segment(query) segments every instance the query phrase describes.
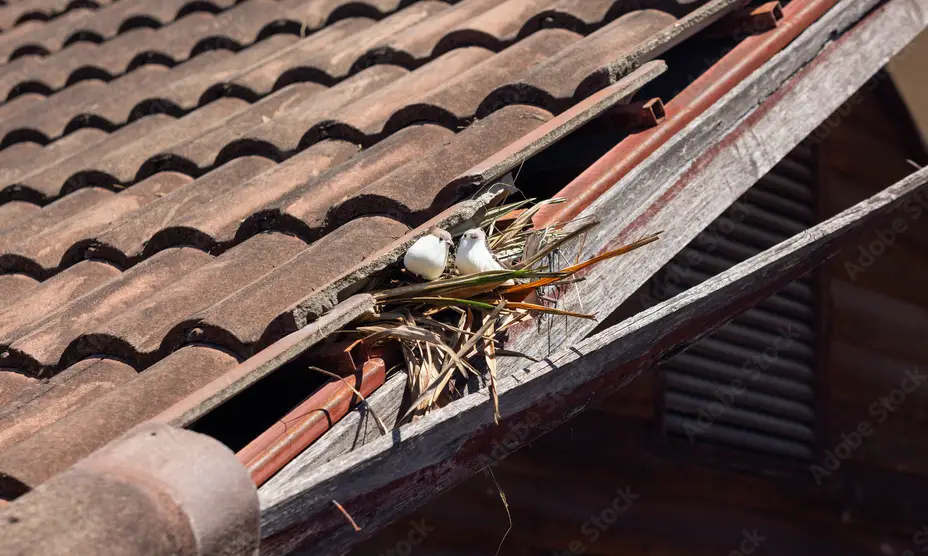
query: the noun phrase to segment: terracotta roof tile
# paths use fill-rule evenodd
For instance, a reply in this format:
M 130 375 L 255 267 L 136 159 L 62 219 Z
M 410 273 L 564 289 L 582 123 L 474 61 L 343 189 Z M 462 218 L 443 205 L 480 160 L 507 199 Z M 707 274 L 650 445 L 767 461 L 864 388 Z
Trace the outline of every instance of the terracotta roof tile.
M 209 198 L 207 203 L 191 206 L 185 203 L 189 210 L 180 211 L 169 221 L 159 221 L 157 230 L 147 242 L 148 250 L 158 249 L 162 246 L 177 243 L 182 234 L 195 239 L 198 243 L 218 249 L 229 245 L 238 237 L 249 237 L 266 226 L 268 207 L 287 194 L 305 195 L 312 190 L 312 200 L 325 198 L 325 191 L 332 191 L 336 198 L 329 198 L 330 203 L 349 191 L 349 187 L 364 185 L 364 176 L 351 171 L 366 162 L 374 172 L 405 162 L 413 153 L 405 153 L 406 157 L 373 156 L 369 153 L 382 153 L 387 140 L 359 154 L 357 145 L 346 141 L 330 139 L 319 142 L 267 171 Z M 419 144 L 409 141 L 401 143 L 400 148 L 426 148 L 426 144 Z M 122 253 L 134 253 L 133 249 L 123 244 Z M 350 176 L 347 183 L 341 176 Z M 201 180 L 219 171 L 215 170 Z
M 78 10 L 80 4 L 69 0 L 28 0 L 0 6 L 0 28 L 8 32 L 10 28 L 22 25 L 30 21 L 37 22 L 33 25 L 39 25 L 43 22 L 59 17 L 63 14 L 73 10 Z M 95 0 L 94 2 L 98 7 L 108 4 L 110 0 Z
M 96 261 L 82 261 L 65 273 L 55 276 L 36 285 L 24 293 L 16 301 L 5 306 L 0 314 L 0 336 L 10 342 L 26 333 L 36 330 L 36 325 L 48 318 L 70 302 L 85 295 L 114 278 L 121 276 L 120 271 L 108 263 Z
M 122 216 L 138 212 L 140 208 L 146 206 L 192 181 L 188 175 L 171 172 L 162 172 L 147 178 L 120 194 L 95 188 L 85 189 L 75 193 L 103 191 L 108 195 L 94 195 L 100 198 L 80 209 L 70 205 L 73 217 L 56 218 L 57 222 L 34 229 L 35 233 L 14 245 L 4 245 L 5 256 L 28 259 L 43 269 L 50 269 L 71 264 L 89 254 L 82 247 L 93 232 L 106 229 Z M 88 195 L 81 195 L 86 202 Z M 60 200 L 65 200 L 73 196 L 66 196 Z
M 41 94 L 33 93 L 26 93 L 4 103 L 0 108 L 0 118 L 6 119 L 11 116 L 25 112 L 33 107 L 42 103 L 46 100 L 46 96 Z
M 249 105 L 244 101 L 231 98 L 223 98 L 167 125 L 161 126 L 157 133 L 151 133 L 133 126 L 138 133 L 137 137 L 124 137 L 123 148 L 115 148 L 107 142 L 101 143 L 45 170 L 18 181 L 48 197 L 54 197 L 61 194 L 62 190 L 76 189 L 92 184 L 107 186 L 131 183 L 142 170 L 142 165 L 159 154 L 167 147 L 183 138 L 220 124 L 223 120 Z
M 13 117 L 7 118 L 0 124 L 0 135 L 4 136 L 4 143 L 13 143 L 27 140 L 44 144 L 56 139 L 67 132 L 92 124 L 96 127 L 112 127 L 113 123 L 106 120 L 93 112 L 94 107 L 107 97 L 120 98 L 126 95 L 137 94 L 138 90 L 152 91 L 163 81 L 171 70 L 161 65 L 146 65 L 113 82 L 105 82 L 98 80 L 82 81 L 39 103 L 26 110 L 20 111 Z M 200 62 L 208 62 L 210 58 L 203 58 Z
M 182 278 L 213 259 L 210 255 L 196 249 L 180 248 L 162 252 L 123 274 L 114 273 L 109 280 L 85 281 L 88 288 L 83 296 L 66 295 L 66 301 L 59 304 L 58 310 L 39 313 L 31 313 L 12 307 L 9 313 L 26 316 L 5 326 L 3 344 L 14 349 L 19 348 L 25 366 L 37 367 L 39 358 L 54 365 L 64 350 L 74 342 L 88 333 L 94 331 Z M 36 287 L 30 290 L 31 298 L 22 302 L 31 306 L 40 302 L 48 303 L 47 298 L 58 293 L 52 286 L 57 282 L 79 281 L 78 276 L 82 278 L 89 273 L 89 264 L 104 269 L 110 265 L 90 261 L 76 265 L 41 285 L 50 284 L 48 288 Z M 16 358 L 16 350 L 10 357 Z M 32 296 L 40 301 L 33 302 Z
M 12 226 L 2 226 L 3 233 L 0 237 L 0 249 L 6 251 L 59 223 L 94 207 L 115 195 L 111 190 L 95 187 L 88 187 L 79 190 L 56 201 L 34 212 L 34 216 L 26 221 Z M 3 263 L 4 259 L 0 257 L 0 266 L 16 266 L 13 262 Z
M 411 162 L 434 146 L 446 144 L 455 134 L 443 127 L 428 124 L 412 126 L 396 133 L 371 148 L 360 153 L 346 164 L 329 172 L 317 180 L 306 182 L 267 204 L 262 211 L 255 211 L 255 219 L 260 219 L 264 223 L 246 222 L 246 226 L 258 227 L 269 226 L 285 229 L 309 239 L 318 237 L 326 227 L 326 217 L 346 199 L 350 199 L 376 181 Z M 226 229 L 223 236 L 228 238 L 232 230 Z
M 40 207 L 28 202 L 12 201 L 0 206 L 0 227 L 5 228 L 9 228 L 14 226 L 21 221 L 35 217 L 36 213 L 40 212 Z M 0 160 L 0 165 L 4 162 Z
M 35 286 L 38 282 L 32 278 L 22 274 L 2 274 L 0 277 L 0 306 L 6 307 L 25 292 Z
M 40 394 L 31 398 L 28 402 L 8 411 L 5 409 L 0 418 L 0 451 L 25 439 L 34 433 L 56 422 L 84 404 L 100 396 L 126 381 L 136 376 L 136 371 L 130 366 L 117 360 L 108 358 L 90 358 L 79 362 L 69 369 L 57 375 L 45 386 Z
M 27 376 L 14 369 L 5 369 L 0 366 L 0 405 L 4 405 L 10 402 L 20 395 L 26 390 L 37 385 L 40 381 L 36 378 Z
M 251 0 L 233 6 L 221 14 L 192 13 L 173 24 L 156 29 L 145 27 L 135 28 L 100 44 L 85 42 L 47 56 L 25 56 L 12 61 L 8 66 L 14 70 L 0 78 L 0 96 L 16 96 L 28 91 L 38 91 L 48 95 L 80 81 L 102 77 L 113 79 L 149 62 L 172 65 L 209 52 L 214 43 L 220 46 L 258 46 L 262 40 L 280 33 L 295 40 L 300 33 L 319 29 L 329 20 L 337 27 L 339 19 L 358 16 L 371 18 L 396 10 L 398 0 L 383 0 L 360 2 L 345 0 L 306 3 L 263 0 Z M 331 35 L 326 28 L 317 35 Z
M 93 128 L 83 128 L 76 131 L 47 146 L 40 146 L 32 142 L 14 144 L 0 153 L 4 153 L 21 148 L 27 148 L 30 154 L 21 156 L 11 156 L 11 160 L 0 169 L 0 178 L 6 183 L 11 182 L 15 183 L 20 176 L 87 149 L 98 143 L 108 140 L 113 141 L 118 137 L 125 134 L 118 131 L 112 134 Z M 35 202 L 43 199 L 33 192 L 14 185 L 0 191 L 0 199 L 23 199 Z M 159 118 L 153 116 L 140 121 L 137 125 L 150 129 L 156 128 Z M 10 104 L 14 104 L 20 99 L 17 99 Z
M 141 367 L 164 355 L 172 349 L 190 341 L 205 341 L 204 336 L 193 331 L 185 333 L 178 327 L 198 312 L 234 293 L 249 283 L 260 278 L 305 248 L 305 243 L 298 238 L 278 233 L 263 233 L 252 237 L 178 280 L 170 286 L 145 299 L 126 312 L 83 337 L 86 350 L 92 353 L 106 347 L 106 352 L 132 350 L 125 353 L 127 359 L 138 359 Z M 55 361 L 51 358 L 47 358 L 49 364 Z M 108 346 L 115 340 L 117 345 Z
M 148 2 L 144 0 L 123 0 L 108 5 L 98 10 L 72 10 L 62 16 L 40 25 L 31 26 L 27 32 L 20 32 L 21 27 L 13 31 L 0 35 L 0 59 L 14 58 L 23 51 L 51 53 L 60 50 L 69 44 L 83 39 L 98 42 L 111 38 L 124 31 L 138 26 L 160 26 L 174 20 L 177 15 L 183 15 L 185 5 L 189 4 L 191 0 L 161 0 L 157 2 Z M 231 5 L 233 0 L 211 0 L 211 4 L 220 9 Z
M 41 181 L 43 174 L 54 174 L 57 168 L 71 164 L 79 164 L 80 160 L 100 156 L 104 153 L 114 151 L 132 141 L 153 134 L 174 123 L 174 119 L 166 115 L 156 114 L 137 121 L 110 134 L 105 134 L 101 137 L 94 135 L 88 143 L 82 144 L 72 143 L 60 157 L 54 147 L 78 134 L 83 134 L 90 130 L 82 129 L 46 147 L 44 152 L 32 159 L 39 164 L 47 160 L 54 161 L 50 164 L 44 164 L 31 167 L 25 166 L 11 170 L 15 173 L 15 178 L 10 180 L 14 184 L 0 191 L 0 197 L 25 199 L 44 204 L 58 199 L 62 192 L 61 187 L 52 187 L 45 190 L 19 185 L 32 179 Z M 96 186 L 105 187 L 107 182 L 103 180 L 91 182 L 84 180 L 75 180 L 66 192 Z
M 79 109 L 84 111 L 87 106 L 93 106 L 95 114 L 116 128 L 153 113 L 166 113 L 176 117 L 196 109 L 211 88 L 220 91 L 214 96 L 234 96 L 225 93 L 225 83 L 229 77 L 254 64 L 259 64 L 270 55 L 294 43 L 297 39 L 288 35 L 278 35 L 261 42 L 252 47 L 237 54 L 226 50 L 210 50 L 185 63 L 168 70 L 151 90 L 130 89 L 124 94 L 113 95 L 108 91 L 102 91 L 94 98 L 87 98 Z M 117 80 L 122 81 L 138 71 L 138 69 Z M 100 99 L 105 100 L 105 104 L 100 104 Z
M 27 438 L 0 452 L 0 484 L 4 475 L 31 486 L 37 485 L 141 422 L 154 416 L 161 410 L 223 373 L 235 364 L 236 359 L 214 348 L 194 345 L 183 348 L 160 363 L 78 408 Z M 4 380 L 5 373 L 0 370 L 0 381 Z
M 19 24 L 0 35 L 0 58 L 16 54 L 0 74 L 0 166 L 0 403 L 0 473 L 28 485 L 38 484 L 134 425 L 157 414 L 311 318 L 351 280 L 354 270 L 408 237 L 409 231 L 474 193 L 485 180 L 497 178 L 531 133 L 551 125 L 568 134 L 579 123 L 554 118 L 662 53 L 685 32 L 676 22 L 698 6 L 668 0 L 644 2 L 667 10 L 630 8 L 623 0 L 467 0 L 458 2 L 382 0 L 228 0 L 203 2 L 120 0 L 93 10 L 71 9 L 57 0 L 29 0 L 51 19 Z M 0 26 L 13 15 L 0 7 Z
M 228 347 L 246 357 L 264 345 L 293 330 L 269 326 L 279 315 L 314 291 L 317 286 L 326 283 L 350 269 L 386 245 L 401 237 L 410 230 L 406 225 L 384 216 L 368 216 L 351 221 L 320 239 L 277 268 L 189 320 L 188 330 L 202 329 L 201 334 L 209 340 Z

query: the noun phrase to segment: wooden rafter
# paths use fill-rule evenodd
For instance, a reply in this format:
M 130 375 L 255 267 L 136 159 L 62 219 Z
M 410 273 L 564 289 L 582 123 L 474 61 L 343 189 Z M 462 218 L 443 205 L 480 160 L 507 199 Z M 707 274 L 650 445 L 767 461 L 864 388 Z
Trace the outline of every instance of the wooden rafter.
M 308 537 L 313 554 L 339 554 L 362 538 L 332 506 L 330 499 L 337 499 L 368 533 L 499 459 L 583 410 L 590 403 L 602 399 L 684 347 L 717 329 L 730 319 L 795 280 L 859 237 L 868 225 L 927 191 L 928 169 L 923 169 L 871 198 L 681 294 L 500 381 L 497 388 L 503 420 L 495 426 L 492 407 L 485 392 L 467 396 L 415 422 L 289 484 L 263 512 L 263 553 L 284 553 Z
M 645 232 L 665 227 L 668 232 L 654 248 L 597 265 L 583 283 L 584 310 L 607 316 L 790 150 L 836 109 L 892 56 L 925 27 L 926 0 L 894 0 L 828 48 L 835 35 L 850 28 L 870 11 L 879 0 L 843 0 L 772 60 L 733 90 L 593 204 L 583 215 L 595 214 L 605 225 L 585 243 L 588 256 L 626 238 L 640 214 L 652 217 Z M 355 411 L 347 416 L 261 489 L 272 493 L 322 463 L 336 459 L 380 435 L 377 425 L 362 411 Z M 573 323 L 570 328 L 560 327 L 556 334 L 525 328 L 514 336 L 509 348 L 541 356 L 583 338 L 592 330 L 593 324 Z M 405 389 L 404 376 L 396 375 L 367 400 L 379 415 L 396 415 Z M 501 360 L 500 376 L 505 376 L 519 367 Z M 563 298 L 568 307 L 577 298 L 568 292 Z M 664 200 L 669 191 L 677 194 L 671 201 Z M 767 97 L 760 109 L 759 99 Z
M 543 346 L 555 365 L 539 364 L 521 372 L 513 367 L 499 385 L 503 424 L 492 427 L 492 412 L 483 391 L 464 398 L 428 417 L 348 454 L 347 449 L 368 439 L 357 415 L 335 427 L 323 440 L 330 449 L 325 467 L 317 466 L 321 459 L 298 458 L 284 473 L 261 489 L 264 541 L 261 552 L 283 554 L 306 540 L 317 554 L 340 553 L 365 536 L 574 414 L 589 401 L 612 391 L 674 349 L 691 342 L 818 263 L 849 240 L 860 227 L 891 210 L 926 182 L 922 172 L 877 196 L 670 301 L 579 343 L 589 330 L 575 330 L 559 339 L 559 346 Z M 590 208 L 614 225 L 587 244 L 592 253 L 632 234 L 641 215 L 650 215 L 649 226 L 668 222 L 678 227 L 660 252 L 619 259 L 596 268 L 584 284 L 597 283 L 609 294 L 592 296 L 601 315 L 610 312 L 855 91 L 927 24 L 928 0 L 892 0 L 831 45 L 835 33 L 851 27 L 876 1 L 845 0 L 752 76 Z M 386 407 L 396 404 L 402 382 L 385 385 L 371 400 Z M 332 508 L 329 498 L 338 499 L 364 529 L 359 536 Z M 534 351 L 531 331 L 518 341 L 520 351 Z M 567 350 L 555 350 L 561 345 L 575 345 Z M 703 146 L 694 157 L 693 145 Z

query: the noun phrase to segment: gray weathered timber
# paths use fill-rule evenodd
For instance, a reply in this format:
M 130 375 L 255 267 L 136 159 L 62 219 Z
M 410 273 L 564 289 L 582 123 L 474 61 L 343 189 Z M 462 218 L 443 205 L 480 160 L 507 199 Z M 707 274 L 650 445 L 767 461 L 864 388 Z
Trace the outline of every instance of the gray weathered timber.
M 848 28 L 879 2 L 868 0 L 843 0 L 789 45 L 588 207 L 580 216 L 595 215 L 601 223 L 587 238 L 582 259 L 629 241 L 643 234 L 664 230 L 661 240 L 636 252 L 596 265 L 575 288 L 581 292 L 582 306 L 571 289 L 562 295 L 559 308 L 608 316 L 704 229 L 847 100 L 928 24 L 928 0 L 892 0 L 831 44 L 833 35 Z M 590 334 L 596 322 L 549 318 L 544 326 L 528 325 L 512 332 L 507 348 L 541 357 Z M 517 370 L 522 362 L 516 360 L 501 361 L 497 372 L 503 376 Z
M 585 310 L 607 316 L 811 131 L 925 25 L 924 0 L 895 0 L 865 24 L 872 31 L 854 30 L 822 52 L 836 34 L 846 31 L 877 4 L 879 0 L 843 0 L 803 33 L 794 42 L 730 92 L 590 206 L 582 215 L 596 215 L 602 223 L 586 241 L 588 256 L 629 239 L 635 234 L 666 229 L 663 239 L 635 253 L 597 265 L 580 286 Z M 261 488 L 272 492 L 322 462 L 330 460 L 380 435 L 375 425 L 360 415 L 352 412 L 322 438 Z M 555 327 L 521 329 L 512 335 L 510 348 L 529 353 L 547 353 L 587 335 L 595 324 L 554 320 Z M 404 384 L 396 380 L 377 391 L 368 401 L 385 410 L 399 406 Z M 499 374 L 504 376 L 520 368 L 520 360 L 500 360 Z M 801 73 L 774 98 L 768 98 L 821 52 L 820 59 Z M 635 228 L 636 218 L 652 214 L 656 219 Z M 573 291 L 564 296 L 566 308 L 577 303 Z M 894 38 L 870 52 L 869 42 L 882 42 L 888 35 Z M 664 199 L 672 191 L 676 197 Z
M 295 477 L 343 455 L 375 438 L 382 436 L 380 429 L 366 407 L 361 406 L 346 415 L 326 433 L 289 464 L 282 469 L 264 485 L 270 491 L 288 483 Z M 378 389 L 375 395 L 368 396 L 367 403 L 391 431 L 396 425 L 396 421 L 400 416 L 400 411 L 406 387 L 406 373 L 397 373 L 388 379 L 385 384 Z
M 497 383 L 502 420 L 495 426 L 492 406 L 484 390 L 461 399 L 341 458 L 298 477 L 279 490 L 259 493 L 262 507 L 262 554 L 284 554 L 298 547 L 314 555 L 340 554 L 396 517 L 425 503 L 428 499 L 506 455 L 618 389 L 675 352 L 706 335 L 859 238 L 870 224 L 918 197 L 925 203 L 928 169 L 924 169 L 834 217 L 738 265 L 677 296 L 505 378 Z M 362 527 L 357 533 L 330 502 L 337 499 Z

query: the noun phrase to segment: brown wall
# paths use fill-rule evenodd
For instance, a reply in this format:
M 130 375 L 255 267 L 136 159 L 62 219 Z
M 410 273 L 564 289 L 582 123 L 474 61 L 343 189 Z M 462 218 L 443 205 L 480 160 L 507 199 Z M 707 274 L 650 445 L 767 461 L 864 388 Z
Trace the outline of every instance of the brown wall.
M 752 534 L 761 543 L 754 554 L 878 554 L 906 556 L 906 550 L 928 549 L 928 535 L 914 536 L 928 519 L 928 436 L 924 428 L 928 383 L 911 394 L 895 413 L 879 424 L 869 406 L 901 384 L 907 370 L 921 363 L 928 369 L 928 254 L 928 206 L 923 219 L 908 219 L 909 228 L 873 264 L 850 279 L 843 263 L 856 257 L 856 248 L 830 262 L 821 277 L 825 327 L 822 331 L 821 456 L 837 447 L 843 433 L 851 433 L 861 421 L 872 421 L 873 430 L 838 468 L 817 483 L 807 462 L 791 462 L 669 441 L 661 432 L 661 382 L 659 374 L 649 372 L 615 397 L 600 404 L 494 467 L 495 479 L 505 493 L 513 523 L 500 554 L 705 555 L 747 554 Z M 920 144 L 887 78 L 847 105 L 846 115 L 833 120 L 821 142 L 821 205 L 826 217 L 866 197 L 912 171 L 905 158 L 922 159 Z M 495 554 L 509 522 L 495 483 L 487 476 L 477 476 L 356 549 L 353 554 Z M 641 307 L 631 301 L 623 312 L 631 315 Z M 872 229 L 862 241 L 866 244 L 879 236 Z
M 874 432 L 848 458 L 870 467 L 921 475 L 928 474 L 928 404 L 928 382 L 919 384 L 907 376 L 919 369 L 928 370 L 928 197 L 922 196 L 923 204 L 911 203 L 866 233 L 855 245 L 841 253 L 826 265 L 829 324 L 825 376 L 828 387 L 828 445 L 837 447 L 842 435 L 865 423 L 874 426 Z M 926 163 L 917 132 L 905 118 L 903 104 L 889 79 L 882 79 L 871 94 L 866 95 L 822 142 L 825 168 L 822 187 L 823 210 L 829 216 L 873 194 L 914 171 L 908 160 Z M 888 407 L 880 403 L 896 392 Z

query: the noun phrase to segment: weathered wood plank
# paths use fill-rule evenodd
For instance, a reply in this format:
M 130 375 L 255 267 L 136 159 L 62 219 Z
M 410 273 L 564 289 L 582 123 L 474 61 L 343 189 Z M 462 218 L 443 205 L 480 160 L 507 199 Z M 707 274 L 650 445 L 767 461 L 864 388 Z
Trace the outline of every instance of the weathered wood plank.
M 612 242 L 620 230 L 628 230 L 637 216 L 659 207 L 661 194 L 678 188 L 685 191 L 674 201 L 663 205 L 672 233 L 662 239 L 660 254 L 647 250 L 646 258 L 654 260 L 630 276 L 619 274 L 635 267 L 626 256 L 602 266 L 588 281 L 611 277 L 598 289 L 600 314 L 608 314 L 704 227 L 803 137 L 804 125 L 810 131 L 830 113 L 820 109 L 813 114 L 775 111 L 780 121 L 767 115 L 747 117 L 763 98 L 770 95 L 801 67 L 815 57 L 832 38 L 858 21 L 877 1 L 844 0 L 807 30 L 792 44 L 669 142 L 591 207 L 586 213 L 602 213 L 607 224 L 597 237 L 588 240 L 592 253 Z M 864 65 L 844 80 L 834 79 L 832 88 L 823 90 L 794 89 L 772 100 L 787 109 L 793 101 L 813 105 L 824 95 L 836 106 L 853 92 L 854 78 L 861 82 L 879 68 L 886 53 L 860 56 L 866 59 L 859 63 L 853 50 L 872 39 L 856 31 L 852 42 L 847 36 L 803 77 L 804 81 L 820 79 L 830 72 L 842 73 L 844 65 Z M 287 484 L 324 462 L 339 456 L 381 435 L 369 420 L 355 412 L 342 420 L 314 446 L 297 458 L 260 490 L 271 493 L 287 488 Z M 398 405 L 403 393 L 403 382 L 394 379 L 369 398 L 369 402 L 384 414 Z M 761 163 L 746 155 L 753 143 L 743 144 L 743 136 L 759 141 L 778 136 L 781 126 L 789 135 L 764 145 L 766 156 Z M 534 342 L 550 351 L 556 347 L 547 343 L 547 334 L 527 332 L 516 339 L 522 348 Z M 877 18 L 878 31 L 892 34 L 900 16 L 893 12 L 892 17 Z M 559 345 L 586 336 L 592 327 L 584 326 L 561 338 Z M 733 152 L 723 157 L 714 146 L 726 137 L 739 137 L 721 150 Z M 924 14 L 916 11 L 915 23 L 907 27 L 924 26 Z M 707 148 L 700 159 L 695 161 L 694 145 Z M 514 361 L 503 370 L 506 375 L 518 368 Z M 727 176 L 721 186 L 710 182 L 718 181 L 717 175 Z M 763 131 L 753 132 L 751 126 L 763 123 Z M 796 100 L 796 92 L 810 96 Z M 584 283 L 584 300 L 590 295 Z M 907 33 L 900 33 L 900 43 Z
M 582 311 L 603 317 L 612 312 L 761 177 L 816 128 L 927 25 L 928 0 L 892 0 L 830 45 L 834 35 L 848 28 L 878 2 L 846 0 L 838 4 L 792 43 L 592 204 L 582 215 L 594 215 L 603 223 L 586 240 L 583 259 L 647 233 L 664 230 L 660 241 L 636 252 L 596 265 L 586 276 L 586 280 L 562 294 L 560 308 L 576 311 Z M 569 322 L 559 316 L 540 327 L 532 323 L 514 332 L 507 347 L 539 358 L 588 335 L 597 324 L 593 322 Z M 508 360 L 500 363 L 499 373 L 505 375 L 519 369 L 520 361 Z
M 873 220 L 900 206 L 928 183 L 927 168 L 850 209 L 677 296 L 573 346 L 561 350 L 533 366 L 498 381 L 498 391 L 502 421 L 494 426 L 493 410 L 485 391 L 467 396 L 345 456 L 296 478 L 276 492 L 261 491 L 263 553 L 280 555 L 300 546 L 314 554 L 339 554 L 402 514 L 511 452 L 618 389 L 655 364 L 707 334 L 789 282 L 809 271 L 858 235 Z M 338 500 L 363 527 L 360 533 L 354 531 L 330 501 Z
M 624 229 L 625 236 L 637 216 L 656 209 L 665 215 L 669 232 L 659 243 L 640 252 L 601 265 L 582 287 L 583 299 L 596 295 L 597 309 L 600 315 L 608 315 L 659 268 L 783 156 L 808 132 L 830 113 L 823 110 L 811 115 L 800 113 L 776 113 L 782 120 L 760 118 L 767 127 L 756 133 L 750 130 L 755 123 L 745 116 L 832 40 L 833 34 L 846 30 L 863 16 L 877 1 L 844 0 L 782 52 L 711 108 L 592 205 L 584 214 L 599 214 L 604 223 L 596 236 L 587 240 L 588 250 L 593 253 L 614 243 Z M 360 415 L 352 414 L 334 427 L 312 448 L 303 453 L 261 489 L 271 491 L 281 488 L 305 470 L 343 454 L 379 436 L 379 431 Z M 548 330 L 525 330 L 512 341 L 516 347 L 538 353 L 540 348 L 548 352 L 565 343 L 586 336 L 595 324 L 583 325 L 571 324 L 571 334 L 564 325 L 556 330 L 557 344 L 549 344 Z M 847 80 L 832 80 L 835 86 L 827 90 L 800 91 L 810 97 L 797 99 L 795 90 L 773 100 L 788 107 L 795 102 L 814 105 L 821 96 L 828 96 L 836 107 L 854 91 L 850 75 Z M 832 48 L 825 63 L 805 79 L 816 79 L 849 63 L 847 56 L 862 40 L 849 43 L 846 36 L 837 52 Z M 404 389 L 399 380 L 386 385 L 370 397 L 370 402 L 385 412 L 399 404 Z M 761 163 L 750 158 L 750 146 L 734 140 L 725 150 L 733 150 L 725 157 L 714 146 L 727 137 L 738 137 L 739 133 L 750 139 L 764 140 L 765 158 Z M 882 55 L 867 57 L 865 69 L 850 73 L 859 81 L 880 67 Z M 662 205 L 661 194 L 683 189 L 675 200 Z M 504 375 L 518 368 L 517 360 L 501 361 Z M 611 278 L 592 292 L 588 290 L 588 283 L 605 277 Z M 896 20 L 889 20 L 882 32 L 891 33 Z M 697 161 L 694 146 L 707 149 Z M 788 132 L 787 138 L 776 140 L 781 131 Z M 725 182 L 717 183 L 719 175 L 725 176 Z M 576 299 L 571 293 L 566 301 Z

